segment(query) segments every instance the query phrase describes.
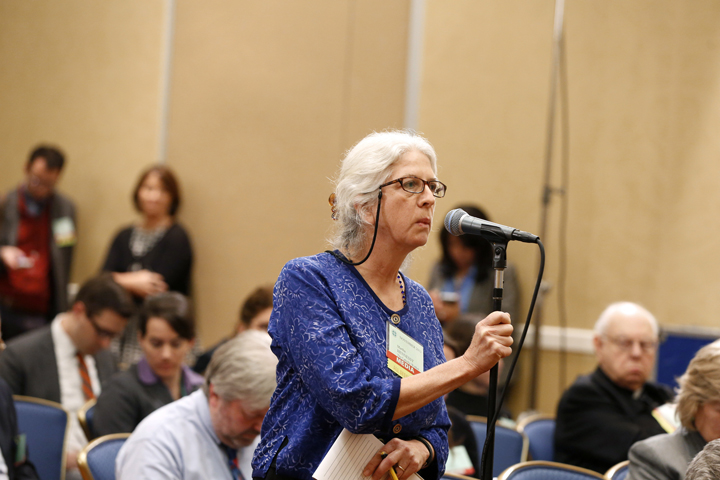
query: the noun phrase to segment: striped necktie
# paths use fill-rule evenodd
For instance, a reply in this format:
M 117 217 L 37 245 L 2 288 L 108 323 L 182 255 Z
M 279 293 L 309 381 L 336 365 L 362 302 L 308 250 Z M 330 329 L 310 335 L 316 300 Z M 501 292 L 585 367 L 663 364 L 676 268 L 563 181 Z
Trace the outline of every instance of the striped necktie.
M 245 480 L 240 470 L 237 457 L 237 450 L 229 447 L 223 444 L 220 444 L 222 450 L 224 450 L 228 457 L 228 462 L 231 474 L 232 474 L 233 480 Z
M 86 400 L 96 399 L 95 398 L 87 366 L 84 359 L 82 355 L 78 352 L 76 355 L 78 360 L 79 370 L 80 375 L 82 382 L 82 389 Z

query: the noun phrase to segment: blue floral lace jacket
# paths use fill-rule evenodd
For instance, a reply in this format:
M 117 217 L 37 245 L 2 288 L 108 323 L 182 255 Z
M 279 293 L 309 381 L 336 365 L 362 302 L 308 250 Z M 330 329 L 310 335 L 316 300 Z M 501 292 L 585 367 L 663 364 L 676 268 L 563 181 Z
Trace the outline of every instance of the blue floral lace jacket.
M 275 457 L 277 474 L 309 480 L 327 451 L 343 428 L 358 434 L 374 434 L 385 442 L 396 436 L 406 440 L 420 435 L 432 444 L 436 453 L 435 461 L 419 473 L 427 480 L 439 478 L 443 472 L 448 453 L 447 431 L 450 425 L 444 402 L 441 398 L 398 420 L 391 420 L 398 401 L 401 379 L 387 367 L 386 346 L 386 326 L 394 312 L 401 316 L 399 328 L 423 345 L 424 369 L 429 369 L 444 362 L 442 331 L 429 296 L 422 286 L 405 277 L 406 305 L 398 312 L 391 311 L 378 299 L 354 267 L 345 265 L 326 252 L 315 256 L 295 259 L 286 264 L 277 281 L 274 293 L 274 307 L 269 326 L 273 350 L 279 360 L 277 371 L 277 387 L 262 426 L 261 440 L 253 459 L 253 477 L 264 478 Z

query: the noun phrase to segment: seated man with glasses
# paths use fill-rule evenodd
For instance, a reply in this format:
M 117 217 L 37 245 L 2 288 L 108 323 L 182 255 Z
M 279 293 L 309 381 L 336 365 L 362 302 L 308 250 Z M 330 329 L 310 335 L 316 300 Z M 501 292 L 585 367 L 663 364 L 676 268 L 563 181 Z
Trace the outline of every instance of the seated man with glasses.
M 76 413 L 87 401 L 96 397 L 105 383 L 116 370 L 112 355 L 107 350 L 112 339 L 121 334 L 135 306 L 126 290 L 116 283 L 108 273 L 89 280 L 80 289 L 73 304 L 68 311 L 57 315 L 51 324 L 10 340 L 5 351 L 0 356 L 0 377 L 6 381 L 15 395 L 24 395 L 53 401 L 61 404 L 70 414 L 70 428 L 67 439 L 67 460 L 68 478 L 80 478 L 76 462 L 78 452 L 88 443 L 78 421 Z
M 630 447 L 637 441 L 666 432 L 656 419 L 655 409 L 673 399 L 672 389 L 649 381 L 654 367 L 658 342 L 658 325 L 653 315 L 643 307 L 629 302 L 619 302 L 607 307 L 595 324 L 593 343 L 599 367 L 591 374 L 579 377 L 563 395 L 557 408 L 555 438 L 555 461 L 578 466 L 603 473 L 616 464 L 627 459 Z

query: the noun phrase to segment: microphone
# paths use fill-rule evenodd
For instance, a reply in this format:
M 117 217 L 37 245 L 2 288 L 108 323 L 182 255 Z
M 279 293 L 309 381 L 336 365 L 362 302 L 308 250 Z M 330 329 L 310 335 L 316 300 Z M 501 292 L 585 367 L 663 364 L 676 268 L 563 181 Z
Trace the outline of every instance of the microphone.
M 444 224 L 447 231 L 453 235 L 457 236 L 465 234 L 478 235 L 483 237 L 490 242 L 496 242 L 505 243 L 511 240 L 515 240 L 527 243 L 537 243 L 539 237 L 530 233 L 506 226 L 471 216 L 461 209 L 453 209 L 445 217 Z

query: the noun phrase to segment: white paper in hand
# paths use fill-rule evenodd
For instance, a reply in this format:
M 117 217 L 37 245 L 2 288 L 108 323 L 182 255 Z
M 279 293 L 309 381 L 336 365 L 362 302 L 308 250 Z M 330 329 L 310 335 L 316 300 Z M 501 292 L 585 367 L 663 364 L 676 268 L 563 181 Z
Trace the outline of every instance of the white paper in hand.
M 366 480 L 370 478 L 362 475 L 363 469 L 371 459 L 382 447 L 383 443 L 373 435 L 368 434 L 364 435 L 353 434 L 344 428 L 312 476 L 317 480 Z M 414 480 L 423 480 L 417 473 L 408 478 Z M 381 480 L 386 480 L 390 477 L 386 473 Z

